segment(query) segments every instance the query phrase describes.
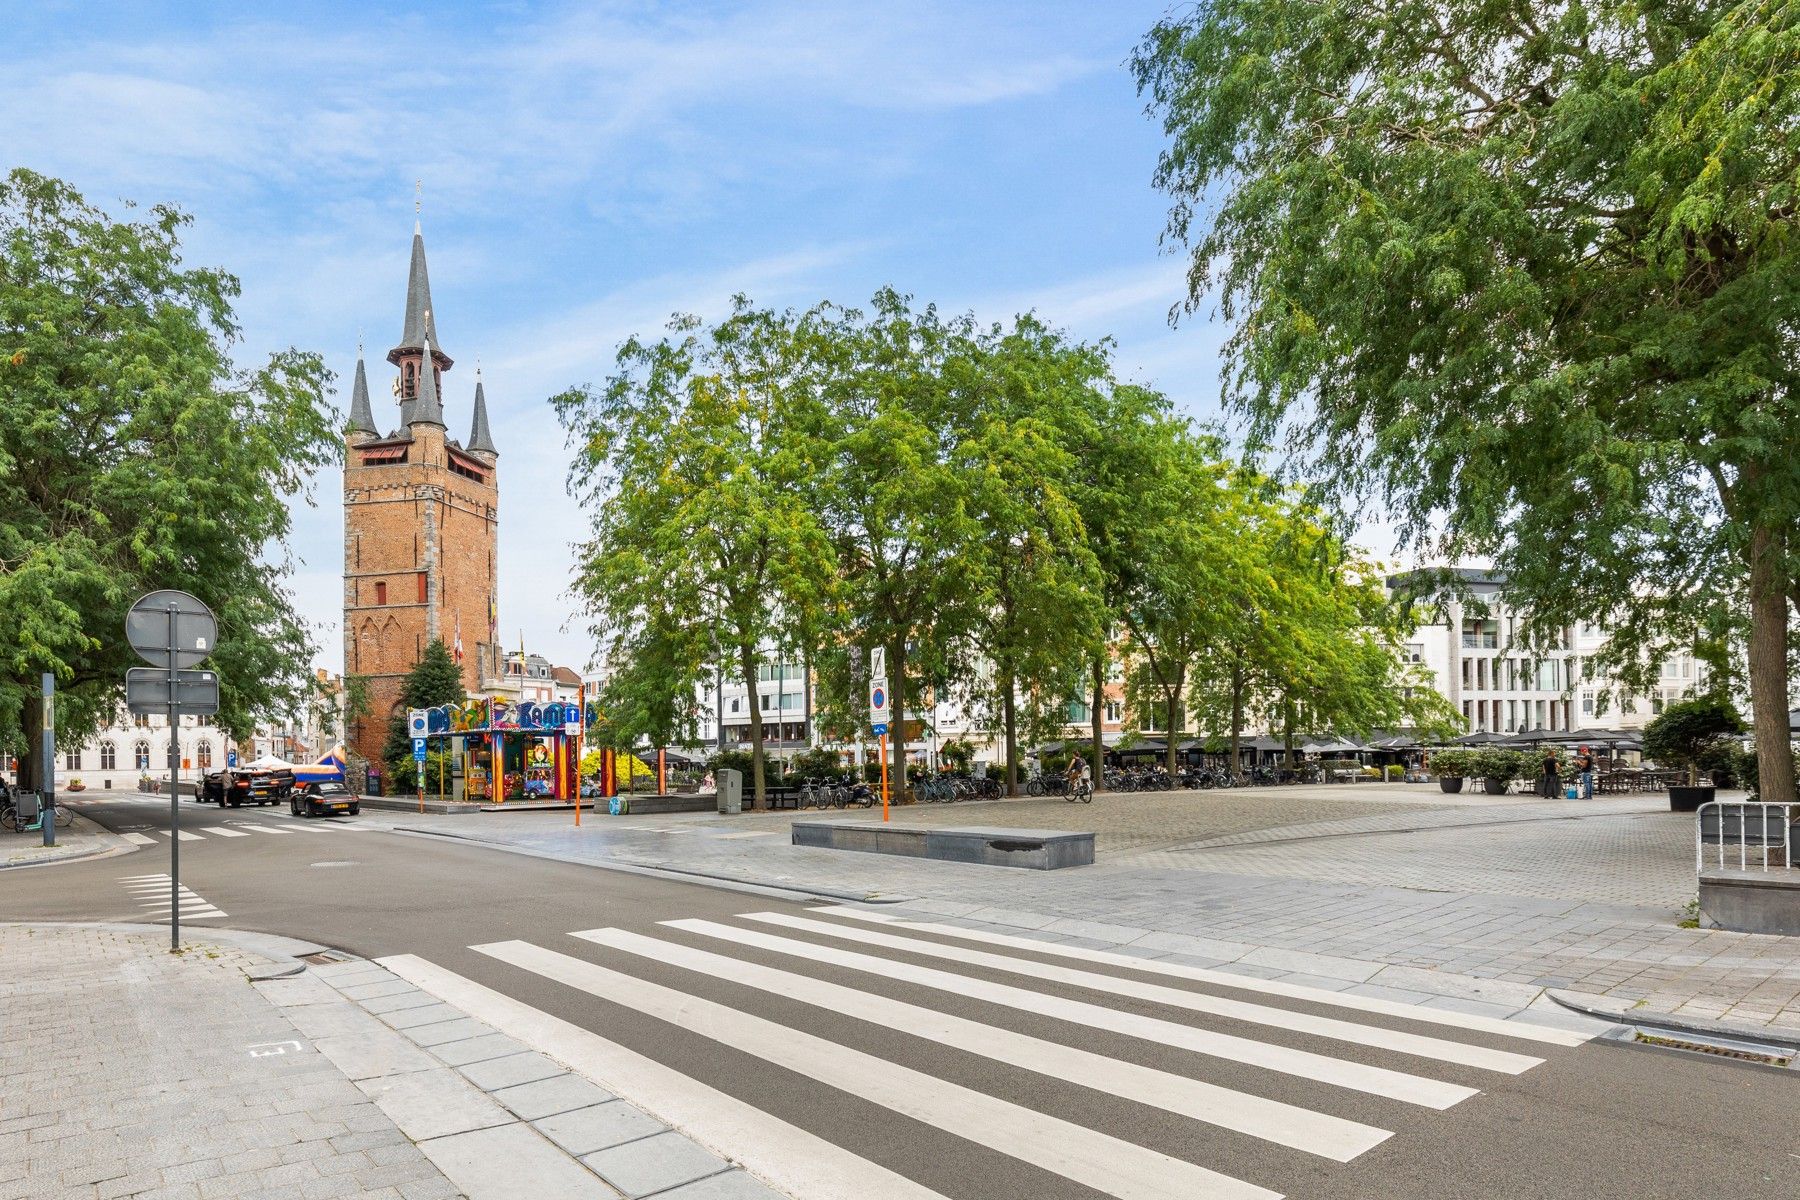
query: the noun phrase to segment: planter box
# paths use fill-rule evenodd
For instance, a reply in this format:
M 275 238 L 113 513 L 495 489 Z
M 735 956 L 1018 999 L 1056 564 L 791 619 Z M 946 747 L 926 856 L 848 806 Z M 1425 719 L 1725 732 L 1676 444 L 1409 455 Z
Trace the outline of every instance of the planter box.
M 1507 792 L 1510 780 L 1497 777 L 1486 777 L 1484 782 L 1487 793 L 1493 795 L 1501 795 Z
M 1710 785 L 1698 786 L 1671 786 L 1668 791 L 1670 812 L 1696 812 L 1702 804 L 1712 801 L 1715 797 L 1716 789 Z
M 1463 777 L 1457 776 L 1440 777 L 1438 781 L 1442 792 L 1454 794 L 1462 791 L 1464 783 Z

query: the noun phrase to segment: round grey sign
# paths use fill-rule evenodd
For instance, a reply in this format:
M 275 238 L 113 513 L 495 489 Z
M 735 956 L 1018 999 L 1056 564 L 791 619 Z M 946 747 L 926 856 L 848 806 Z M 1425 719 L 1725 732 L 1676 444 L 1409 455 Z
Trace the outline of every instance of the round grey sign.
M 161 590 L 145 595 L 135 602 L 127 616 L 126 629 L 128 641 L 144 661 L 164 669 L 194 667 L 207 658 L 216 646 L 217 622 L 211 610 L 198 598 L 179 590 Z

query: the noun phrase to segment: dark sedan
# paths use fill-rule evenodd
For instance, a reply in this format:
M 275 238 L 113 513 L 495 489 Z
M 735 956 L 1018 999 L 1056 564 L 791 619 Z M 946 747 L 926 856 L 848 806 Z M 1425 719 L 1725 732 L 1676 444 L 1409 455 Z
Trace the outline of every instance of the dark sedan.
M 341 813 L 354 816 L 360 814 L 360 797 L 341 782 L 311 783 L 293 792 L 290 798 L 290 808 L 293 815 L 307 817 L 331 815 Z

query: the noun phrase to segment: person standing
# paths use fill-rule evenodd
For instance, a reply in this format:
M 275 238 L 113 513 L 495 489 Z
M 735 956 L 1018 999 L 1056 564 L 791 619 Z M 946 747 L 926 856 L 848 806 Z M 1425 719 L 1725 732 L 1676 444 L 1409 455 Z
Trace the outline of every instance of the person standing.
M 1573 765 L 1579 780 L 1581 799 L 1593 799 L 1595 759 L 1591 751 L 1587 746 L 1581 746 Z
M 1546 749 L 1542 765 L 1541 794 L 1546 798 L 1559 798 L 1562 793 L 1560 781 L 1560 764 L 1554 748 Z

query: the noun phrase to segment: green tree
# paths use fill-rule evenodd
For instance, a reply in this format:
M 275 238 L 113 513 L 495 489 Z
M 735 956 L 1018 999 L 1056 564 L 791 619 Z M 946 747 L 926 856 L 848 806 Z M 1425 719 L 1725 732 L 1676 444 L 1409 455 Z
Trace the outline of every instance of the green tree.
M 251 370 L 232 364 L 238 282 L 220 269 L 184 267 L 178 237 L 187 217 L 158 205 L 137 221 L 114 221 L 65 184 L 19 168 L 0 182 L 0 744 L 21 757 L 21 782 L 33 787 L 39 777 L 38 748 L 21 734 L 40 725 L 39 674 L 52 671 L 58 679 L 58 732 L 65 745 L 77 745 L 117 711 L 126 668 L 140 663 L 123 638 L 125 612 L 141 593 L 170 586 L 194 593 L 218 614 L 219 642 L 207 663 L 221 678 L 220 724 L 235 740 L 246 740 L 259 719 L 301 709 L 313 643 L 285 588 L 291 496 L 310 498 L 313 479 L 339 459 L 337 421 L 325 397 L 331 377 L 316 355 L 286 349 Z
M 1529 612 L 1528 645 L 1579 619 L 1602 624 L 1626 685 L 1642 686 L 1668 647 L 1717 636 L 1734 612 L 1744 614 L 1762 793 L 1772 800 L 1795 800 L 1787 731 L 1790 611 L 1800 550 L 1800 396 L 1792 334 L 1799 318 L 1800 10 L 1789 0 L 1726 0 L 1682 4 L 1554 5 L 1526 0 L 1454 7 L 1414 0 L 1372 6 L 1341 0 L 1215 0 L 1157 24 L 1134 56 L 1135 73 L 1170 138 L 1156 177 L 1174 199 L 1168 236 L 1191 246 L 1190 306 L 1214 293 L 1228 322 L 1227 395 L 1268 444 L 1282 436 L 1331 495 L 1378 498 L 1414 545 L 1451 558 L 1487 554 L 1510 576 L 1509 595 Z
M 905 745 L 906 713 L 927 682 L 966 679 L 972 665 L 954 650 L 968 635 L 980 580 L 977 564 L 962 552 L 982 535 L 969 502 L 968 478 L 954 455 L 953 421 L 973 404 L 962 369 L 970 359 L 974 330 L 968 317 L 945 321 L 932 306 L 916 312 L 907 298 L 884 289 L 867 310 L 837 310 L 817 324 L 810 348 L 826 422 L 820 438 L 828 448 L 819 504 L 842 575 L 842 637 L 849 647 L 885 647 L 896 742 Z M 847 707 L 861 704 L 855 692 L 866 679 L 859 654 L 838 677 L 852 692 L 838 701 Z
M 1022 728 L 1032 736 L 1061 726 L 1066 698 L 1080 689 L 1083 666 L 1101 646 L 1103 610 L 1099 564 L 1088 542 L 1076 496 L 1078 458 L 1071 448 L 1070 424 L 1091 408 L 1090 394 L 1108 380 L 1104 348 L 1073 344 L 1027 315 L 1007 331 L 991 330 L 978 335 L 969 355 L 950 367 L 964 399 L 952 422 L 957 440 L 950 458 L 963 477 L 975 540 L 960 549 L 974 593 L 970 629 L 973 650 L 993 667 L 981 680 L 1004 745 L 1007 794 L 1016 794 L 1019 781 L 1020 698 L 1029 705 Z
M 463 702 L 467 696 L 460 669 L 450 651 L 441 639 L 433 639 L 425 647 L 419 661 L 409 670 L 402 684 L 402 707 L 391 714 L 383 751 L 390 788 L 400 793 L 415 789 L 402 782 L 415 778 L 411 736 L 407 710 L 440 707 L 447 704 Z
M 666 340 L 648 344 L 632 338 L 618 351 L 616 372 L 603 389 L 577 388 L 551 401 L 578 446 L 570 483 L 595 511 L 595 535 L 583 548 L 576 584 L 620 668 L 608 681 L 604 702 L 622 737 L 641 731 L 656 744 L 693 728 L 698 689 L 729 662 L 749 694 L 755 806 L 765 806 L 763 725 L 756 684 L 768 647 L 804 641 L 827 605 L 836 576 L 831 547 L 814 505 L 813 482 L 821 470 L 806 347 L 817 317 L 756 309 L 740 295 L 729 317 L 708 329 L 695 316 L 676 317 Z

